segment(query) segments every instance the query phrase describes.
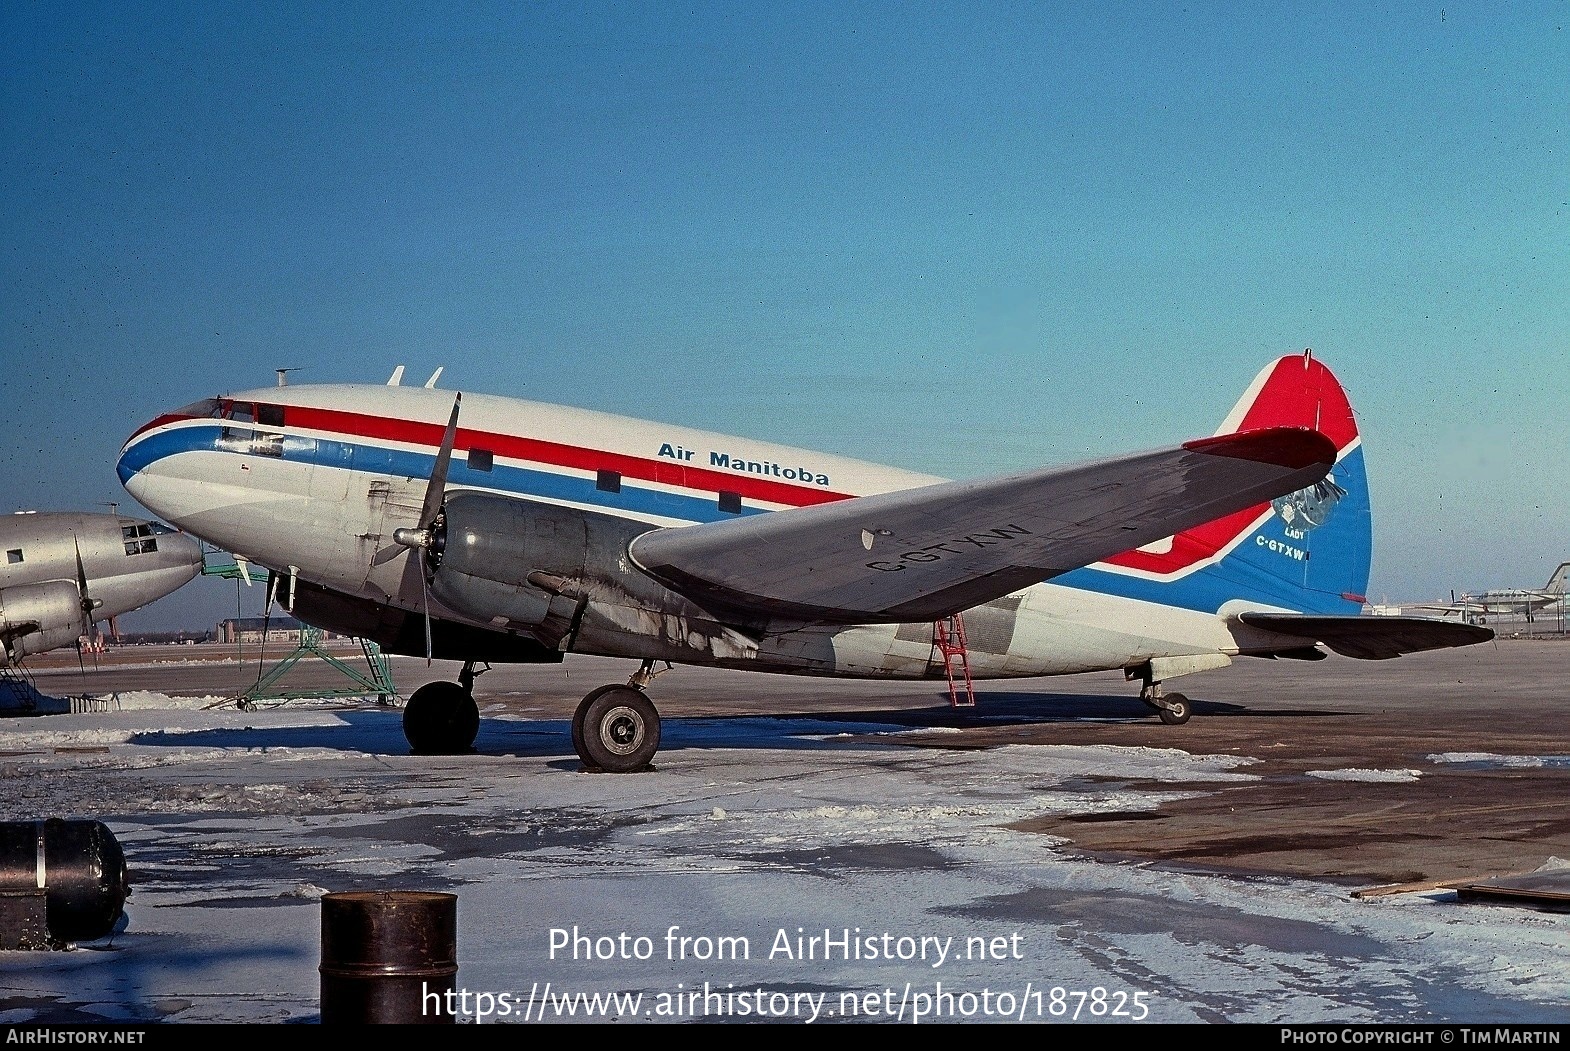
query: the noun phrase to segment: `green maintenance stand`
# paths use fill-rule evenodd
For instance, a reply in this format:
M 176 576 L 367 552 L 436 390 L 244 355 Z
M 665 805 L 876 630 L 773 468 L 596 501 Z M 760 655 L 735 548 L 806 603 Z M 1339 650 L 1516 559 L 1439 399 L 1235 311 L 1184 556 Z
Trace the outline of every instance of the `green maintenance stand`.
M 390 661 L 376 643 L 363 639 L 357 639 L 369 669 L 369 674 L 362 673 L 323 649 L 321 629 L 303 625 L 296 649 L 263 673 L 256 683 L 239 696 L 237 703 L 242 710 L 256 710 L 258 702 L 269 701 L 283 702 L 306 698 L 328 698 L 375 697 L 377 705 L 391 705 L 397 696 L 392 679 Z M 276 688 L 291 668 L 303 658 L 318 657 L 342 673 L 354 685 L 334 690 L 321 688 L 293 691 Z
M 376 643 L 363 639 L 357 639 L 368 666 L 369 674 L 362 673 L 323 649 L 321 629 L 302 624 L 296 649 L 259 676 L 258 681 L 237 698 L 237 706 L 243 710 L 256 710 L 259 701 L 280 702 L 308 698 L 366 698 L 374 696 L 378 705 L 391 705 L 398 699 L 392 680 L 390 661 Z M 354 685 L 335 690 L 321 689 L 294 691 L 275 689 L 295 663 L 306 657 L 320 658 L 342 673 Z M 249 586 L 256 582 L 272 583 L 271 574 L 248 563 L 242 564 L 238 559 L 224 560 L 224 553 L 204 548 L 202 574 L 240 581 Z

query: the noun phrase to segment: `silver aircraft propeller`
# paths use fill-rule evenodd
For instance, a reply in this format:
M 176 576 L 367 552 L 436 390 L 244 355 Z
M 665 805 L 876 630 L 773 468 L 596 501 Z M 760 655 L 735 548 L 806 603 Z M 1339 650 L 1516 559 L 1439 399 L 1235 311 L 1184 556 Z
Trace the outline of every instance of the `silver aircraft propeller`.
M 79 600 L 87 635 L 91 633 L 94 620 L 92 611 L 102 604 L 91 597 L 84 562 L 81 554 L 79 537 L 73 537 L 76 558 L 77 580 L 80 598 Z M 79 634 L 76 645 L 81 672 L 85 675 L 85 665 L 81 646 L 82 637 Z M 95 668 L 97 663 L 95 652 Z
M 399 594 L 411 594 L 417 579 L 421 594 L 427 661 L 430 665 L 433 651 L 427 568 L 426 562 L 435 545 L 438 524 L 444 504 L 446 483 L 455 442 L 461 405 L 461 393 L 457 393 L 424 497 L 417 526 L 397 528 L 393 532 L 394 548 L 384 550 L 390 557 L 382 558 L 383 551 L 378 553 L 378 564 L 388 561 L 402 548 L 409 552 Z
M 89 629 L 93 621 L 92 612 L 102 604 L 91 597 L 83 559 L 80 550 L 79 538 L 73 538 L 76 557 L 77 581 L 79 589 L 81 609 Z

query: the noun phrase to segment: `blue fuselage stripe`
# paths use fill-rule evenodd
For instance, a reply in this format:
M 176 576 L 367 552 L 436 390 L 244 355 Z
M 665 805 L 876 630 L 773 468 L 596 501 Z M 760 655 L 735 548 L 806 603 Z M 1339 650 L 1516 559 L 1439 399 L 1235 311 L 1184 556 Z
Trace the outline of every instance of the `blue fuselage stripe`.
M 207 452 L 246 457 L 253 460 L 276 460 L 315 468 L 350 471 L 372 477 L 387 476 L 426 479 L 434 472 L 435 454 L 327 439 L 285 435 L 277 456 L 222 448 L 219 443 L 225 428 L 214 426 L 183 427 L 148 435 L 126 449 L 116 468 L 122 483 L 159 460 L 182 453 Z M 605 508 L 609 512 L 633 513 L 695 523 L 738 517 L 718 508 L 717 495 L 699 496 L 642 487 L 624 478 L 619 493 L 600 490 L 595 479 L 497 463 L 488 471 L 473 470 L 460 455 L 449 464 L 448 484 L 493 490 L 524 498 L 542 498 Z M 766 513 L 769 509 L 743 505 L 739 515 Z

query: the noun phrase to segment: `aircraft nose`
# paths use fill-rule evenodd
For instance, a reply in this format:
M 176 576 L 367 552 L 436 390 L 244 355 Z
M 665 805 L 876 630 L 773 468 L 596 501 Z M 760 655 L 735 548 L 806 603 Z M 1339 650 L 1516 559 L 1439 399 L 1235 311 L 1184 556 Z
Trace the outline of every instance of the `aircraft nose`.
M 150 460 L 145 443 L 138 440 L 145 430 L 151 425 L 151 421 L 131 435 L 124 444 L 116 464 L 116 473 L 123 487 L 129 488 L 131 481 L 140 470 L 147 465 Z
M 170 535 L 168 547 L 171 553 L 178 560 L 179 564 L 192 570 L 193 577 L 203 569 L 204 560 L 201 545 L 197 539 L 183 532 Z
M 169 486 L 156 467 L 161 460 L 182 450 L 179 442 L 166 433 L 154 429 L 170 417 L 160 416 L 140 427 L 126 440 L 116 463 L 116 474 L 121 484 L 141 505 L 177 527 L 182 525 L 177 508 L 166 506 Z

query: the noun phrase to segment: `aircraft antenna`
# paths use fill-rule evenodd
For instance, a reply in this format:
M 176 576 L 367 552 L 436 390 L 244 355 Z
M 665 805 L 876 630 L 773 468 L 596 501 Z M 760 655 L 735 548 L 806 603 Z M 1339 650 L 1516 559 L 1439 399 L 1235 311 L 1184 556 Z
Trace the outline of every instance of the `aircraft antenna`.
M 291 367 L 289 368 L 276 368 L 275 371 L 277 378 L 276 386 L 283 387 L 287 386 L 287 374 L 293 371 L 299 371 L 299 367 Z

